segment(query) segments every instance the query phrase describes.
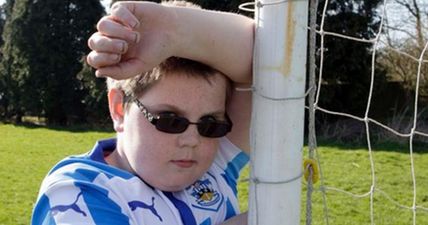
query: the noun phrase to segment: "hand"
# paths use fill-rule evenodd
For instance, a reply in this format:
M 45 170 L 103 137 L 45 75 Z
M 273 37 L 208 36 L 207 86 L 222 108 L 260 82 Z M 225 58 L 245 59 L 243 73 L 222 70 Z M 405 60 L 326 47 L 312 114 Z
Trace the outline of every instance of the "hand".
M 167 58 L 173 55 L 174 49 L 174 34 L 175 28 L 173 14 L 169 8 L 158 4 L 147 2 L 118 2 L 111 8 L 111 14 L 102 18 L 97 25 L 98 32 L 94 33 L 88 40 L 88 45 L 92 49 L 87 58 L 87 63 L 97 69 L 96 76 L 108 76 L 117 79 L 126 79 L 147 71 L 156 66 Z
M 98 32 L 92 35 L 87 43 L 93 51 L 86 57 L 89 64 L 97 69 L 96 76 L 107 76 L 117 79 L 126 79 L 150 70 L 171 56 L 181 57 L 201 62 L 218 70 L 229 77 L 232 81 L 240 83 L 249 83 L 251 79 L 254 21 L 246 17 L 231 13 L 212 11 L 182 7 L 166 6 L 150 2 L 116 2 L 112 8 L 111 15 L 102 18 L 97 25 Z

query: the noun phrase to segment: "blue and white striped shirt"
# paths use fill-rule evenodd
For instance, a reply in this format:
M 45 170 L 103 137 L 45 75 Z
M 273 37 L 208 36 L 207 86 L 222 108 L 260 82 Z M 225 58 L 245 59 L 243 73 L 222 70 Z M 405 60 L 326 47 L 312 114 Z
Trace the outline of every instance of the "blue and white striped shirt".
M 85 155 L 69 157 L 61 161 L 52 169 L 44 180 L 32 215 L 32 225 L 47 224 L 51 225 L 58 224 L 68 224 L 125 225 L 129 224 L 140 225 L 212 225 L 220 223 L 238 214 L 239 210 L 237 198 L 237 181 L 240 171 L 249 160 L 248 156 L 225 138 L 221 138 L 218 153 L 213 163 L 207 172 L 194 184 L 179 192 L 164 192 L 153 188 L 131 173 L 109 165 L 105 162 L 104 157 L 105 152 L 112 151 L 116 148 L 116 139 L 98 141 L 92 151 Z

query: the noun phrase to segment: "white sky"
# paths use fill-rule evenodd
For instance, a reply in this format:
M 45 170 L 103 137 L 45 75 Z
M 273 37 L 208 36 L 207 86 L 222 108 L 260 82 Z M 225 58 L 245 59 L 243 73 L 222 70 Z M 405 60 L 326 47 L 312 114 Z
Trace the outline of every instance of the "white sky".
M 101 2 L 106 9 L 107 10 L 109 8 L 111 1 L 112 0 L 101 0 Z M 0 1 L 4 1 L 5 0 L 0 0 Z

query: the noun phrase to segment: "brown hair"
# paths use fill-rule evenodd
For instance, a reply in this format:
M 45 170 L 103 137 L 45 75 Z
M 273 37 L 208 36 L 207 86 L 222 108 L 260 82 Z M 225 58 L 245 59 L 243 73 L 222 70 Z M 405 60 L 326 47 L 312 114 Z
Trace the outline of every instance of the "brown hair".
M 107 77 L 107 85 L 109 90 L 114 88 L 123 91 L 126 96 L 133 96 L 137 97 L 140 96 L 164 76 L 174 73 L 175 74 L 184 75 L 199 78 L 205 78 L 210 84 L 210 78 L 217 74 L 224 75 L 220 72 L 207 65 L 188 59 L 176 57 L 170 57 L 156 67 L 149 71 L 125 80 L 115 80 Z M 167 6 L 194 8 L 201 8 L 200 6 L 192 3 L 180 0 L 171 0 L 169 1 L 164 1 L 160 4 Z M 227 77 L 225 76 L 227 80 L 227 85 L 226 92 L 227 100 L 231 92 L 231 83 Z M 125 109 L 128 102 L 130 98 L 124 98 Z
M 183 76 L 196 77 L 194 78 L 205 79 L 208 83 L 212 82 L 209 80 L 216 75 L 224 76 L 227 81 L 226 93 L 227 99 L 230 95 L 231 89 L 231 83 L 224 74 L 216 70 L 211 67 L 193 60 L 175 57 L 171 57 L 166 60 L 156 67 L 149 71 L 125 80 L 115 80 L 107 77 L 107 85 L 109 90 L 114 88 L 122 91 L 127 96 L 124 100 L 125 107 L 126 106 L 131 96 L 138 97 L 144 94 L 144 92 L 148 90 L 163 77 L 172 74 Z

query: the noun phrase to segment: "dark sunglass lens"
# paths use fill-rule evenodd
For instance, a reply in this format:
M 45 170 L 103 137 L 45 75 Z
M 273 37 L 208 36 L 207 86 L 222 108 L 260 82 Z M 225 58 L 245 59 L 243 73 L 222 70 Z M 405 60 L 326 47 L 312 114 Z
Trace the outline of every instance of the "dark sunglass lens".
M 189 124 L 189 121 L 185 118 L 180 117 L 176 116 L 166 116 L 160 115 L 156 123 L 156 128 L 161 131 L 169 133 L 180 133 L 186 130 Z
M 225 123 L 221 123 L 212 121 L 203 121 L 198 124 L 198 132 L 203 136 L 207 137 L 211 137 L 215 138 L 218 137 L 222 137 L 226 135 L 230 130 L 230 124 Z

